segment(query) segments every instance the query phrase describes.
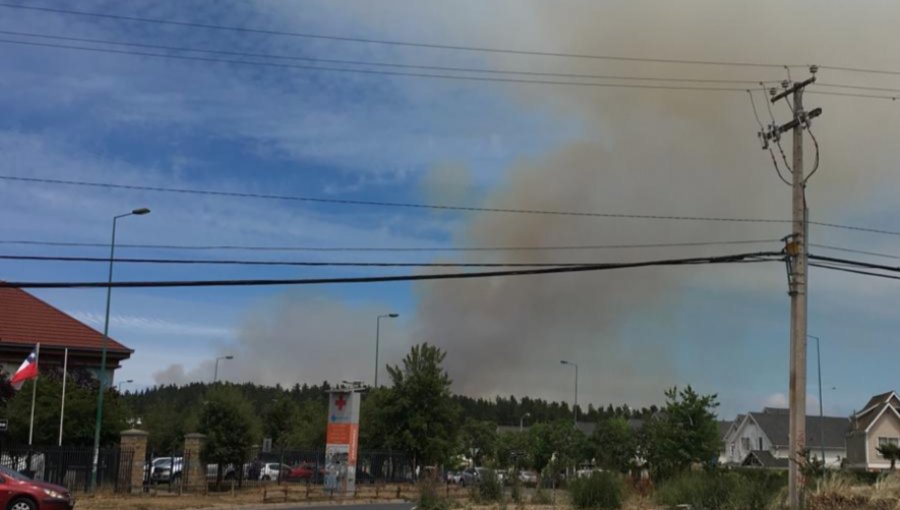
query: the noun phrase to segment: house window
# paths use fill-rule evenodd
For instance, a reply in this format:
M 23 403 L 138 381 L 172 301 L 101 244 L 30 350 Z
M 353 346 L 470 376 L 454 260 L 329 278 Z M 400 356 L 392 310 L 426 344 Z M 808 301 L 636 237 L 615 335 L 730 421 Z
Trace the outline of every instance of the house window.
M 751 450 L 750 442 L 750 438 L 744 437 L 742 438 L 741 439 L 741 444 L 742 450 L 747 451 Z
M 882 447 L 888 444 L 900 445 L 900 438 L 894 437 L 878 437 L 878 448 Z M 884 458 L 879 451 L 878 456 Z
M 763 440 L 761 436 L 759 439 L 758 437 L 758 450 L 763 450 Z

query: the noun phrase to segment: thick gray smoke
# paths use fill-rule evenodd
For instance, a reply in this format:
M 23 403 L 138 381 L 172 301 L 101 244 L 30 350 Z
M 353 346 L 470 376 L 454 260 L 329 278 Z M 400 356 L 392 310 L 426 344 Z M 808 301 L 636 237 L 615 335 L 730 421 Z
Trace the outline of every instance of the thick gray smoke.
M 571 375 L 558 361 L 566 358 L 582 364 L 582 401 L 644 403 L 659 402 L 664 387 L 692 380 L 673 361 L 676 351 L 691 348 L 691 339 L 664 335 L 690 283 L 784 296 L 783 271 L 741 266 L 713 283 L 694 269 L 674 268 L 423 283 L 417 286 L 418 312 L 396 344 L 427 340 L 446 348 L 449 369 L 458 390 L 477 395 L 508 394 L 569 398 Z M 767 153 L 761 152 L 754 136 L 758 128 L 746 93 L 733 93 L 510 86 L 507 94 L 524 108 L 547 111 L 549 130 L 562 119 L 584 126 L 581 140 L 511 166 L 500 185 L 482 201 L 489 207 L 734 217 L 789 218 L 790 191 L 776 177 Z M 892 16 L 844 3 L 834 3 L 840 14 L 815 4 L 768 5 L 710 2 L 668 4 L 585 2 L 566 10 L 554 2 L 513 2 L 466 24 L 459 12 L 449 13 L 445 24 L 469 27 L 469 44 L 608 54 L 741 61 L 883 65 L 882 51 L 899 43 Z M 367 348 L 360 349 L 359 339 L 371 338 L 371 318 L 386 308 L 372 305 L 363 313 L 348 313 L 339 305 L 286 297 L 247 323 L 237 347 L 272 363 L 240 364 L 240 377 L 264 381 L 339 379 L 341 374 L 366 373 Z M 900 117 L 893 103 L 807 95 L 807 105 L 824 107 L 825 114 L 813 127 L 822 147 L 822 165 L 808 192 L 813 218 L 848 217 L 862 203 L 870 215 L 899 183 L 891 171 L 893 139 Z M 460 244 L 486 246 L 535 246 L 766 239 L 777 239 L 789 233 L 788 225 L 607 219 L 564 216 L 476 213 L 466 217 L 456 239 Z M 556 59 L 529 59 L 495 56 L 493 66 L 606 74 L 677 75 L 725 79 L 780 80 L 786 76 L 782 69 L 689 67 Z M 513 252 L 473 255 L 469 260 L 598 262 L 714 254 L 780 248 L 773 245 L 576 252 Z M 459 200 L 469 178 L 456 186 L 446 164 L 425 181 L 430 197 L 442 186 L 448 187 L 446 201 Z M 822 71 L 821 82 L 852 82 L 855 77 Z M 769 122 L 761 95 L 756 96 L 759 115 Z M 427 23 L 431 14 L 423 10 L 410 17 Z M 834 30 L 864 22 L 867 30 Z M 782 122 L 788 110 L 780 104 L 775 111 Z M 386 358 L 396 359 L 403 349 L 398 347 Z M 805 75 L 802 69 L 793 69 L 795 79 Z M 518 30 L 497 30 L 500 23 Z

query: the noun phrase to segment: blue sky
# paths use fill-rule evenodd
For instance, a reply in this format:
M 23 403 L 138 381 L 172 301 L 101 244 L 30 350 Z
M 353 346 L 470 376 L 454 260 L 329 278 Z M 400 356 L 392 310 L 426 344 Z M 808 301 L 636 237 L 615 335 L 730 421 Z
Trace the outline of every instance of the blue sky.
M 292 70 L 1 44 L 0 174 L 8 175 L 367 200 L 684 215 L 788 217 L 789 197 L 754 138 L 756 127 L 745 95 L 546 87 Z M 375 316 L 392 310 L 400 319 L 382 323 L 383 359 L 395 363 L 412 342 L 428 340 L 447 348 L 449 368 L 460 392 L 569 398 L 571 376 L 557 364 L 560 357 L 582 360 L 582 402 L 658 404 L 665 386 L 689 383 L 720 395 L 724 415 L 783 401 L 786 391 L 787 309 L 783 266 L 771 265 L 637 271 L 612 275 L 550 276 L 526 280 L 285 288 L 115 290 L 111 333 L 137 351 L 119 375 L 139 386 L 210 378 L 216 355 L 236 354 L 219 372 L 226 378 L 272 384 L 370 378 Z M 759 29 L 783 26 L 785 16 L 763 14 L 743 24 L 743 7 L 701 2 L 671 13 L 648 2 L 567 2 L 567 9 L 551 9 L 539 2 L 462 2 L 454 5 L 423 2 L 100 2 L 84 0 L 72 7 L 80 10 L 300 32 L 470 45 L 677 58 L 847 63 L 889 68 L 872 50 L 894 34 L 873 5 L 837 16 L 832 12 L 808 13 L 810 28 L 831 34 L 817 45 L 789 29 L 759 44 Z M 51 186 L 0 181 L 0 239 L 107 243 L 111 216 L 145 205 L 153 214 L 120 222 L 119 243 L 406 247 L 591 244 L 776 239 L 786 234 L 779 225 L 723 225 L 454 213 Z M 135 23 L 4 8 L 0 30 L 233 51 L 416 64 L 752 79 L 782 79 L 781 70 L 718 70 L 543 59 L 341 42 Z M 827 112 L 816 128 L 823 150 L 823 167 L 809 187 L 814 219 L 896 229 L 896 105 L 823 96 L 807 97 Z M 894 388 L 895 283 L 813 271 L 809 332 L 822 338 L 826 411 L 847 414 L 874 393 Z M 745 249 L 734 247 L 541 254 L 251 253 L 121 249 L 121 255 L 316 260 L 606 261 L 726 253 Z M 121 264 L 115 268 L 117 279 L 198 279 L 403 273 L 383 270 L 207 267 L 165 268 Z M 103 264 L 0 262 L 0 278 L 11 280 L 103 280 Z M 101 327 L 104 293 L 95 289 L 35 292 L 95 327 Z M 815 228 L 814 241 L 890 252 L 898 247 L 895 239 Z M 105 255 L 105 249 L 3 245 L 3 253 Z M 890 80 L 826 74 L 822 80 L 891 87 Z M 872 24 L 865 37 L 841 28 L 855 20 Z M 47 42 L 41 38 L 6 35 L 1 39 Z

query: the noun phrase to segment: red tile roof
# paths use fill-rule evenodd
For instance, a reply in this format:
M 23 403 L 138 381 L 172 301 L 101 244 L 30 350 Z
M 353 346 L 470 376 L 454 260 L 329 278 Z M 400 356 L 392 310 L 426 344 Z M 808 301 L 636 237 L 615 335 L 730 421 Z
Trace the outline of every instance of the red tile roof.
M 39 342 L 44 345 L 75 349 L 100 350 L 102 346 L 103 334 L 49 304 L 20 289 L 12 288 L 0 288 L 0 344 L 33 344 Z M 108 351 L 130 354 L 132 350 L 110 338 L 107 347 Z

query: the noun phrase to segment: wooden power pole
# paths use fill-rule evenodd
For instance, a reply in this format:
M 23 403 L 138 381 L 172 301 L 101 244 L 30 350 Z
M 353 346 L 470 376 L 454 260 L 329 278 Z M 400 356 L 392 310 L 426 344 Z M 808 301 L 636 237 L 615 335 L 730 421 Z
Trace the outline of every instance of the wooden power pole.
M 789 102 L 793 115 L 793 120 L 781 126 L 772 125 L 765 136 L 768 140 L 778 141 L 782 133 L 792 130 L 793 148 L 791 173 L 792 201 L 792 233 L 787 238 L 786 252 L 791 306 L 789 392 L 789 446 L 790 450 L 789 475 L 789 501 L 791 510 L 801 510 L 804 506 L 804 490 L 805 482 L 803 473 L 806 445 L 806 376 L 808 252 L 808 210 L 805 197 L 806 182 L 810 176 L 804 173 L 803 144 L 803 131 L 807 128 L 811 119 L 821 114 L 820 107 L 806 113 L 803 108 L 803 90 L 815 81 L 815 75 L 806 80 L 793 84 L 771 98 L 772 103 L 791 97 L 793 105 Z

